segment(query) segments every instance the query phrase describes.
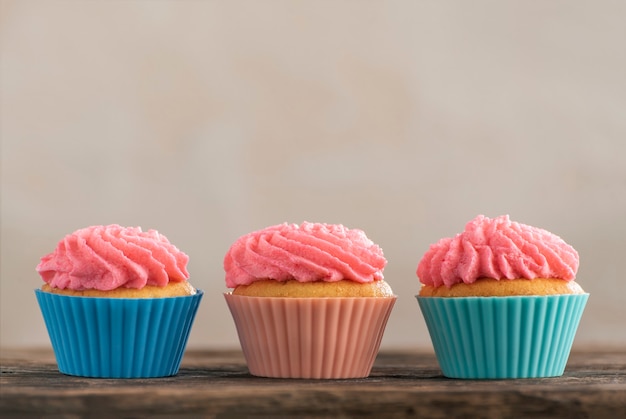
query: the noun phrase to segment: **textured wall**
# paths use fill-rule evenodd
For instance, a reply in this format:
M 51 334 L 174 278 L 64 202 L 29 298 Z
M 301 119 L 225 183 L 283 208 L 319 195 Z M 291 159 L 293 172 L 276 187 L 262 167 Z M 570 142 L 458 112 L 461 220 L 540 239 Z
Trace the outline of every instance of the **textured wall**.
M 578 249 L 581 259 L 578 281 L 591 295 L 575 345 L 626 345 L 624 281 L 617 270 L 626 253 L 626 37 L 626 3 L 619 1 L 470 2 L 364 1 L 3 1 L 0 18 L 1 249 L 0 342 L 2 346 L 50 344 L 32 291 L 42 283 L 34 267 L 64 234 L 91 224 L 117 223 L 158 229 L 190 256 L 191 282 L 207 292 L 192 332 L 190 347 L 225 347 L 239 345 L 223 297 L 222 257 L 231 243 L 243 233 L 281 222 L 321 221 L 361 228 L 383 248 L 389 261 L 385 277 L 399 296 L 383 342 L 383 347 L 431 347 L 414 295 L 418 288 L 415 266 L 431 242 L 456 233 L 479 212 L 493 217 L 508 212 L 512 219 L 552 230 Z

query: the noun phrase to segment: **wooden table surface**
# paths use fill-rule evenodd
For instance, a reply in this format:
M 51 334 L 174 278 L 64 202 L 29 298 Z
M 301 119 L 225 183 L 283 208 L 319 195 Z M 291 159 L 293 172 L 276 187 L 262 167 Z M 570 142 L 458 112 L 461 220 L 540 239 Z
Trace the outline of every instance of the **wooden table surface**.
M 52 352 L 48 350 L 2 350 L 1 355 L 0 396 L 0 417 L 34 417 L 67 418 L 90 417 L 134 418 L 139 417 L 281 418 L 332 417 L 336 418 L 363 417 L 500 418 L 505 417 L 626 418 L 626 351 L 572 352 L 564 376 L 556 378 L 508 380 L 456 380 L 443 377 L 433 354 L 412 352 L 381 352 L 369 378 L 345 380 L 304 380 L 259 378 L 249 375 L 240 351 L 187 351 L 178 376 L 155 379 L 94 379 L 66 376 L 58 372 Z

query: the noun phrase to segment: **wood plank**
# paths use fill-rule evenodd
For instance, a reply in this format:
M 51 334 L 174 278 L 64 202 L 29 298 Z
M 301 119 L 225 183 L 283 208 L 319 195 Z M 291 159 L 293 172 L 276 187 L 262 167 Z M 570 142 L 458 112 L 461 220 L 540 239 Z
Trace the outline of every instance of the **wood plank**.
M 158 379 L 94 379 L 66 376 L 58 372 L 51 350 L 5 351 L 1 353 L 0 398 L 0 417 L 38 417 L 44 413 L 56 417 L 96 416 L 121 417 L 314 417 L 457 417 L 461 416 L 490 418 L 527 416 L 572 418 L 581 417 L 626 417 L 626 353 L 597 351 L 571 354 L 564 376 L 555 378 L 510 380 L 454 380 L 443 377 L 432 353 L 384 352 L 379 355 L 370 377 L 363 379 L 339 380 L 304 380 L 260 378 L 249 375 L 240 351 L 187 351 L 178 376 Z

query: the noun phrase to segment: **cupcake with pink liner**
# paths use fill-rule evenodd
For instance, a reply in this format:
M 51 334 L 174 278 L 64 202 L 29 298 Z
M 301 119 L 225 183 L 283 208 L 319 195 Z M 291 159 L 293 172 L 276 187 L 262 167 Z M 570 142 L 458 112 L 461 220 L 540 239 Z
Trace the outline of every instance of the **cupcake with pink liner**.
M 438 361 L 444 375 L 451 378 L 474 379 L 499 379 L 562 376 L 588 296 L 575 280 L 580 258 L 575 249 L 556 235 L 545 230 L 512 221 L 505 215 L 491 219 L 480 215 L 467 223 L 464 231 L 451 238 L 443 238 L 429 248 L 418 264 L 417 275 L 422 285 L 417 299 L 427 325 Z
M 118 225 L 88 227 L 77 230 L 61 239 L 53 252 L 43 257 L 36 269 L 45 283 L 35 293 L 46 325 L 60 372 L 69 375 L 108 378 L 142 378 L 171 376 L 178 372 L 188 338 L 203 292 L 194 288 L 188 281 L 189 275 L 187 268 L 188 256 L 170 243 L 166 237 L 154 230 L 142 231 L 141 227 L 122 227 Z
M 233 318 L 248 367 L 252 375 L 265 377 L 327 379 L 360 378 L 368 377 L 377 354 L 387 321 L 396 299 L 390 287 L 383 279 L 383 269 L 387 262 L 380 247 L 375 244 L 360 230 L 347 228 L 342 225 L 303 222 L 299 224 L 280 224 L 247 234 L 236 240 L 225 255 L 224 262 L 226 286 L 234 290 L 224 294 Z

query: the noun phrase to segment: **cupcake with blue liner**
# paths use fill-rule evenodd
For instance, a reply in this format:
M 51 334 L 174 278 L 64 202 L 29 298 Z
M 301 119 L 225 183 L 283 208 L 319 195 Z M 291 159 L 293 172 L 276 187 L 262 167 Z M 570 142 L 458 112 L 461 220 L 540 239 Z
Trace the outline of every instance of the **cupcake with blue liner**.
M 451 238 L 443 238 L 429 248 L 418 264 L 417 273 L 421 286 L 417 300 L 424 317 L 440 367 L 445 377 L 467 379 L 490 379 L 555 377 L 563 374 L 580 320 L 589 295 L 575 281 L 580 258 L 576 250 L 556 235 L 545 230 L 512 221 L 505 215 L 491 219 L 481 215 L 468 222 L 464 231 Z
M 166 237 L 154 230 L 142 231 L 141 227 L 122 227 L 118 225 L 84 227 L 64 237 L 53 252 L 43 257 L 36 268 L 45 284 L 35 292 L 48 332 L 60 372 L 68 375 L 105 378 L 146 378 L 172 376 L 178 372 L 195 316 L 203 294 L 188 282 L 189 274 L 187 270 L 188 256 L 173 245 Z

